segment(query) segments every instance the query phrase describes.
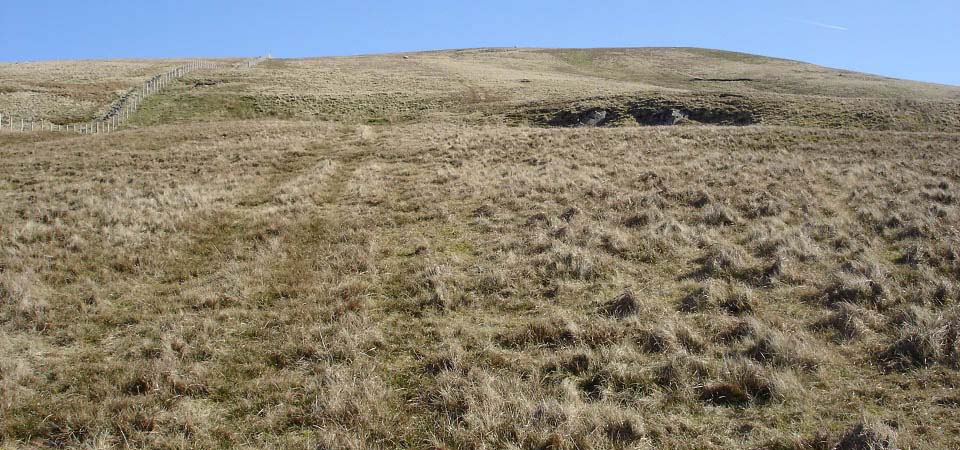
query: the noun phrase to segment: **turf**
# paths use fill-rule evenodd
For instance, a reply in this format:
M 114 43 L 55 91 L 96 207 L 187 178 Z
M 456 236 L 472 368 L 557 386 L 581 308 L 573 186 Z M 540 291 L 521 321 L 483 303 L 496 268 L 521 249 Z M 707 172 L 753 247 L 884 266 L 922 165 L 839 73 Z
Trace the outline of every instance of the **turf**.
M 958 88 L 895 80 L 754 56 L 698 49 L 610 49 L 596 50 L 475 49 L 395 55 L 267 61 L 253 68 L 199 71 L 150 99 L 121 132 L 91 136 L 0 132 L 0 445 L 7 447 L 276 448 L 775 448 L 779 449 L 952 448 L 960 434 L 960 250 Z M 675 126 L 643 126 L 641 108 L 699 112 Z M 709 124 L 720 111 L 751 112 L 750 125 Z M 595 126 L 578 126 L 585 111 L 604 110 L 610 119 Z M 70 110 L 70 100 L 55 100 L 49 114 Z

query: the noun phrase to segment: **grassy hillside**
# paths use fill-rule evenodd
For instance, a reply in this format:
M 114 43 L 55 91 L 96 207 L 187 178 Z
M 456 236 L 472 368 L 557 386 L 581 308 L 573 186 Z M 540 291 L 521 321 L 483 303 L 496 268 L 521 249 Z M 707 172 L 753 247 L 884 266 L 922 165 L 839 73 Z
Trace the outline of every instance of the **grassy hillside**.
M 161 72 L 188 62 L 184 59 L 140 60 L 119 59 L 117 60 L 22 62 L 14 63 L 0 63 L 0 113 L 20 117 L 42 119 L 63 124 L 89 120 L 106 112 L 107 107 L 121 96 L 124 92 Z M 240 61 L 232 59 L 223 59 L 228 63 Z
M 108 135 L 0 132 L 0 447 L 597 449 L 632 448 L 764 448 L 775 449 L 951 448 L 960 444 L 960 208 L 960 138 L 957 125 L 958 88 L 894 80 L 745 55 L 692 49 L 530 50 L 508 49 L 269 61 L 252 69 L 199 71 L 148 101 L 127 129 Z M 678 126 L 639 126 L 662 109 L 689 112 Z M 606 112 L 598 127 L 577 126 L 589 112 Z M 750 126 L 723 126 L 747 116 Z
M 142 125 L 199 120 L 207 121 L 268 117 L 378 124 L 432 121 L 511 125 L 563 125 L 597 108 L 611 113 L 606 126 L 632 126 L 648 124 L 636 110 L 682 110 L 706 123 L 727 124 L 729 116 L 749 118 L 748 123 L 809 127 L 925 131 L 960 131 L 960 88 L 890 79 L 794 62 L 727 52 L 693 49 L 628 49 L 572 50 L 477 49 L 469 50 L 351 57 L 269 61 L 250 71 L 223 70 L 190 77 L 164 95 L 155 97 L 140 119 Z M 69 79 L 85 78 L 83 82 L 62 83 L 62 90 L 40 95 L 39 80 L 61 77 L 64 70 L 53 63 L 30 65 L 30 70 L 9 64 L 0 64 L 0 73 L 16 73 L 39 81 L 0 81 L 0 110 L 11 112 L 40 107 L 51 120 L 63 122 L 65 117 L 95 116 L 97 102 L 122 93 L 123 79 L 114 76 L 116 88 L 106 89 L 99 74 L 104 65 L 133 64 L 118 61 L 93 63 L 83 72 L 75 67 Z M 85 91 L 98 92 L 84 108 L 74 104 L 76 97 Z M 139 69 L 155 66 L 140 62 Z

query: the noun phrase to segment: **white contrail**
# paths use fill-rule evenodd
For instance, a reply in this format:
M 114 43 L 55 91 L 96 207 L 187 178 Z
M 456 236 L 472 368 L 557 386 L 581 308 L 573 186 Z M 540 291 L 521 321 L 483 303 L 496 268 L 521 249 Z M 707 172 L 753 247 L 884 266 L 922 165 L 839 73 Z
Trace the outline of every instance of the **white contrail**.
M 820 22 L 813 21 L 801 19 L 791 19 L 792 21 L 822 28 L 840 31 L 849 31 L 849 28 L 841 26 L 822 23 Z

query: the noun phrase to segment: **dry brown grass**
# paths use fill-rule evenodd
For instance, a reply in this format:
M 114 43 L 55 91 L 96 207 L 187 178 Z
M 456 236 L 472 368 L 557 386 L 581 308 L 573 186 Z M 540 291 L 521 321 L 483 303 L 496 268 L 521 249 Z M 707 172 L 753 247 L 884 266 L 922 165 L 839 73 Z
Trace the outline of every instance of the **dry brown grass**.
M 691 49 L 596 49 L 590 50 L 476 49 L 455 51 L 313 59 L 278 59 L 266 61 L 252 70 L 222 69 L 193 74 L 149 101 L 132 124 L 150 125 L 184 121 L 207 121 L 268 117 L 378 124 L 422 121 L 517 125 L 574 124 L 588 111 L 606 111 L 604 126 L 637 126 L 639 121 L 677 109 L 689 116 L 685 123 L 760 124 L 812 127 L 926 131 L 960 131 L 959 88 L 891 79 L 742 54 Z M 110 61 L 102 62 L 0 64 L 0 73 L 11 73 L 9 86 L 0 86 L 0 111 L 41 110 L 46 119 L 87 116 L 137 82 L 144 71 L 157 72 L 162 62 Z M 703 82 L 707 79 L 750 78 L 750 82 Z M 63 84 L 50 89 L 33 85 L 50 81 Z M 110 76 L 99 76 L 109 69 Z
M 105 113 L 110 105 L 129 89 L 166 70 L 187 63 L 187 59 L 161 59 L 149 60 L 116 59 L 92 61 L 55 61 L 0 63 L 0 111 L 7 121 L 12 117 L 50 121 L 56 123 L 71 123 L 89 120 Z M 224 62 L 231 63 L 236 61 L 225 58 Z
M 199 124 L 155 114 L 146 107 L 139 127 L 108 135 L 0 134 L 0 444 L 8 447 L 280 448 L 782 448 L 786 449 L 951 448 L 960 434 L 958 318 L 960 145 L 958 134 L 773 127 L 540 128 L 479 124 L 473 118 L 432 111 L 410 123 L 393 125 L 286 119 L 223 120 L 229 113 Z M 239 91 L 288 89 L 263 81 L 285 71 L 346 83 L 351 72 L 372 78 L 364 58 L 265 62 L 249 73 L 209 72 Z M 394 64 L 444 64 L 467 73 L 499 53 L 420 54 Z M 185 94 L 214 109 L 224 98 L 217 85 L 174 92 L 153 106 Z M 396 90 L 422 99 L 429 65 Z M 577 71 L 556 70 L 557 86 Z M 496 64 L 491 73 L 514 74 Z

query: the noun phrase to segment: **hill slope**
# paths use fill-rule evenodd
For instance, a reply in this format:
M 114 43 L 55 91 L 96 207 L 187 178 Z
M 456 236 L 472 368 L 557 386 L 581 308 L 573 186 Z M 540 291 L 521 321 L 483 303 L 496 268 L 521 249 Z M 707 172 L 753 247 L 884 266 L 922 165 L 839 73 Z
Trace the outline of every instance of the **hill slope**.
M 606 125 L 651 124 L 642 117 L 665 110 L 680 109 L 707 123 L 728 123 L 731 117 L 748 117 L 747 123 L 822 127 L 930 131 L 960 131 L 960 88 L 896 80 L 735 53 L 687 49 L 562 50 L 478 49 L 398 55 L 270 61 L 263 69 L 237 78 L 227 76 L 202 95 L 217 94 L 219 101 L 228 102 L 239 118 L 256 116 L 384 122 L 453 120 L 484 123 L 564 125 L 596 108 L 610 112 Z M 206 115 L 210 108 L 169 112 L 169 107 L 156 112 L 166 118 L 196 118 Z M 196 91 L 185 87 L 171 105 L 190 102 Z
M 652 48 L 648 49 L 482 49 L 352 57 L 270 61 L 257 71 L 214 71 L 204 80 L 191 79 L 166 94 L 141 121 L 146 124 L 187 120 L 268 117 L 385 122 L 453 120 L 487 123 L 562 125 L 575 123 L 588 111 L 599 109 L 609 112 L 605 125 L 659 124 L 651 116 L 674 109 L 687 112 L 694 121 L 723 124 L 758 123 L 776 125 L 923 131 L 960 131 L 960 88 L 906 81 L 820 67 L 796 62 L 714 50 Z M 11 114 L 38 108 L 43 117 L 62 122 L 85 110 L 76 104 L 79 92 L 101 92 L 97 99 L 121 93 L 122 89 L 110 91 L 103 83 L 127 72 L 134 77 L 167 61 L 147 62 L 116 61 L 83 63 L 0 64 L 0 110 Z M 51 79 L 63 79 L 62 89 L 50 91 Z M 105 70 L 112 72 L 109 79 L 102 76 Z
M 280 448 L 773 448 L 780 449 L 951 448 L 960 431 L 960 200 L 960 135 L 956 131 L 958 89 L 843 72 L 780 60 L 694 49 L 566 50 L 482 49 L 394 55 L 267 61 L 250 70 L 221 69 L 196 72 L 146 102 L 125 130 L 105 135 L 0 132 L 0 443 L 8 447 Z M 677 126 L 639 126 L 665 111 L 682 115 Z M 57 78 L 55 63 L 17 86 Z M 63 114 L 54 95 L 49 115 Z

